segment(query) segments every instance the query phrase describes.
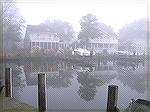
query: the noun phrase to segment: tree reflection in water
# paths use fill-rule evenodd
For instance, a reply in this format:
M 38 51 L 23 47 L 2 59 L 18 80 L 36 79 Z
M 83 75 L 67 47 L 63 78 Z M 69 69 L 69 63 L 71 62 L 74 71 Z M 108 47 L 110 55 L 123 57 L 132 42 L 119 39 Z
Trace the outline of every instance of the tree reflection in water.
M 78 72 L 78 77 L 77 78 L 78 82 L 82 85 L 79 87 L 78 93 L 80 97 L 81 98 L 85 100 L 85 101 L 89 101 L 94 99 L 94 97 L 96 94 L 96 86 L 98 86 L 103 83 L 100 79 L 97 79 L 93 77 L 93 76 L 88 73 L 90 72 L 83 72 L 85 73 L 81 72 L 79 74 Z
M 22 77 L 23 73 L 24 75 L 23 70 L 23 66 L 14 65 L 13 68 L 13 72 L 12 70 L 13 76 L 13 86 L 17 88 L 18 91 L 22 91 L 22 90 L 25 86 L 25 81 Z
M 53 75 L 49 75 L 48 77 L 47 84 L 48 87 L 52 86 L 50 87 L 54 88 L 66 88 L 70 86 L 71 84 L 71 79 L 73 79 L 72 72 L 70 71 L 59 71 L 58 74 Z

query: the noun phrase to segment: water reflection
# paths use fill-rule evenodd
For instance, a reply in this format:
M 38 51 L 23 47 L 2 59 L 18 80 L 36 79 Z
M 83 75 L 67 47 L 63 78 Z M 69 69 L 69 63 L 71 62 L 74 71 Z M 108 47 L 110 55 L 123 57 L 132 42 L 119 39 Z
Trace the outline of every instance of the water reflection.
M 117 74 L 114 68 L 113 63 L 114 62 L 108 62 L 106 61 L 104 62 L 105 61 L 97 63 L 97 66 L 93 67 L 92 66 L 86 67 L 86 70 L 83 66 L 82 69 L 84 71 L 78 71 L 77 74 L 78 74 L 77 79 L 80 84 L 81 84 L 78 91 L 79 96 L 86 101 L 88 101 L 93 100 L 95 95 L 96 95 L 96 88 L 108 83 L 114 78 L 118 75 Z
M 23 66 L 16 66 L 18 65 L 14 66 L 13 73 L 13 86 L 15 87 L 24 88 L 25 86 L 25 79 L 23 79 L 23 74 L 24 76 L 23 70 Z
M 31 63 L 26 63 L 23 65 L 13 65 L 13 72 L 14 76 L 13 80 L 15 88 L 17 86 L 21 88 L 25 87 L 25 80 L 28 86 L 37 85 L 37 74 L 39 73 L 43 73 L 47 74 L 47 87 L 58 88 L 66 88 L 70 86 L 71 84 L 72 79 L 74 78 L 73 74 L 73 70 L 77 72 L 77 79 L 80 84 L 81 84 L 79 92 L 78 92 L 81 97 L 87 101 L 94 98 L 94 96 L 96 93 L 96 87 L 103 83 L 103 82 L 108 83 L 108 79 L 112 79 L 116 77 L 119 80 L 125 85 L 128 85 L 131 89 L 135 89 L 138 92 L 143 93 L 146 89 L 147 68 L 143 65 L 147 65 L 143 62 L 139 63 L 133 63 L 122 61 L 115 61 L 117 62 L 109 61 L 101 61 L 96 64 L 96 66 L 86 66 L 70 64 L 62 62 L 58 63 L 35 63 L 29 62 Z M 21 78 L 24 70 L 25 73 L 24 80 Z M 88 96 L 88 94 L 92 94 L 90 95 Z M 89 91 L 94 91 L 92 92 Z M 86 99 L 87 96 L 88 98 Z
M 70 86 L 71 84 L 71 79 L 73 79 L 72 72 L 71 71 L 67 72 L 69 71 L 59 71 L 57 75 L 55 74 L 56 75 L 51 75 L 47 76 L 47 85 L 48 87 L 57 88 L 66 88 Z
M 71 79 L 73 79 L 71 65 L 70 65 L 66 63 L 26 63 L 26 66 L 25 64 L 24 69 L 26 74 L 27 80 L 27 85 L 37 85 L 37 75 L 38 73 L 42 73 L 46 74 L 47 80 L 47 87 L 50 88 L 48 87 L 57 88 L 61 88 L 61 87 L 65 88 L 69 86 L 70 84 L 71 86 Z
M 93 108 L 99 108 L 99 106 L 98 107 L 91 102 L 99 102 L 99 105 L 103 104 L 100 104 L 99 100 L 103 99 L 104 95 L 106 98 L 106 96 L 107 92 L 103 92 L 107 90 L 107 86 L 110 84 L 115 84 L 124 89 L 126 87 L 127 94 L 131 95 L 130 94 L 131 89 L 134 95 L 135 92 L 135 94 L 139 93 L 139 94 L 138 98 L 142 98 L 145 93 L 146 90 L 147 92 L 146 84 L 147 86 L 147 70 L 146 63 L 142 62 L 139 63 L 135 62 L 134 63 L 122 61 L 117 60 L 117 61 L 100 60 L 92 66 L 87 66 L 80 64 L 80 65 L 72 63 L 61 62 L 57 63 L 53 62 L 38 62 L 14 63 L 9 64 L 9 66 L 13 68 L 13 86 L 14 96 L 19 99 L 22 99 L 23 102 L 30 104 L 35 106 L 37 103 L 35 99 L 38 97 L 36 97 L 37 91 L 37 74 L 40 73 L 44 73 L 46 74 L 47 82 L 47 88 L 50 93 L 48 94 L 53 94 L 53 95 L 57 94 L 58 90 L 61 90 L 60 96 L 55 97 L 53 98 L 49 97 L 54 100 L 59 101 L 59 98 L 63 98 L 62 105 L 66 104 L 71 103 L 69 104 L 73 106 L 77 105 L 76 108 L 83 108 L 78 104 L 82 105 L 89 107 L 91 104 Z M 35 100 L 31 101 L 32 97 L 28 98 L 26 102 L 27 97 L 30 93 L 29 91 L 33 91 L 31 93 L 36 94 L 35 95 L 33 99 Z M 72 101 L 69 102 L 68 103 L 66 99 L 70 96 L 69 95 L 77 100 L 76 102 Z M 56 110 L 59 106 L 59 102 L 54 104 L 55 105 Z M 52 100 L 49 100 L 48 105 L 52 105 L 50 101 Z M 64 94 L 62 93 L 67 93 L 68 97 Z M 122 96 L 120 99 L 123 100 Z M 102 88 L 106 90 L 101 90 Z M 102 103 L 104 102 L 106 101 L 102 101 Z M 130 102 L 130 97 L 129 100 Z M 126 101 L 121 101 L 124 102 Z M 69 107 L 72 108 L 74 107 Z
M 125 85 L 129 86 L 132 90 L 136 90 L 139 93 L 144 93 L 146 91 L 147 77 L 147 68 L 148 67 L 144 66 L 144 62 L 139 63 L 123 62 L 117 62 L 117 66 L 116 69 L 119 75 L 118 76 L 118 80 L 119 80 Z M 147 65 L 146 63 L 145 65 Z
M 127 69 L 132 69 L 134 71 L 138 68 L 139 64 L 138 66 L 139 63 L 135 62 L 129 62 L 121 61 L 117 61 L 116 63 L 117 67 L 121 68 L 120 67 Z
M 95 95 L 96 95 L 96 86 L 98 86 L 101 82 L 102 84 L 101 80 L 99 80 L 91 76 L 90 76 L 88 72 L 82 73 L 83 72 L 79 73 L 77 78 L 78 82 L 82 85 L 79 87 L 78 93 L 80 97 L 86 101 L 88 101 L 93 100 Z

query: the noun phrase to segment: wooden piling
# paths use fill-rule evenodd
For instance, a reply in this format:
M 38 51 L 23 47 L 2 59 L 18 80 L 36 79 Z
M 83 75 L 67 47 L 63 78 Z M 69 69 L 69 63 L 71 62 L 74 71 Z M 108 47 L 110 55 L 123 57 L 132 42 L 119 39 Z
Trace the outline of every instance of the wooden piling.
M 12 68 L 5 68 L 5 96 L 8 97 L 12 97 Z
M 117 111 L 116 108 L 117 110 L 117 106 L 118 92 L 118 86 L 114 85 L 109 85 L 108 88 L 108 93 L 107 106 L 107 112 L 117 112 Z
M 40 73 L 39 75 L 38 73 L 38 105 L 39 111 L 43 111 L 41 112 L 46 111 L 46 81 L 45 74 Z

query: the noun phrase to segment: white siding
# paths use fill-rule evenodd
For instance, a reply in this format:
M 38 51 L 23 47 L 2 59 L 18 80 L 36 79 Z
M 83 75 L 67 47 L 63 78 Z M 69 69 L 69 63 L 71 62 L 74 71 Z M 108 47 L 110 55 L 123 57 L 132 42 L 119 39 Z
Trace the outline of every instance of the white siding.
M 118 40 L 116 39 L 104 39 L 94 38 L 96 39 L 91 39 L 90 38 L 89 43 L 113 43 L 116 44 L 114 43 L 118 44 Z
M 50 33 L 38 33 L 40 34 L 36 33 L 32 33 L 31 35 L 30 33 L 30 38 L 32 42 L 59 42 L 59 37 L 53 37 L 55 36 L 48 34 Z
M 117 49 L 118 51 L 118 39 L 112 38 L 96 38 L 94 39 L 90 39 L 89 41 L 90 47 L 89 48 L 94 50 L 95 52 L 100 53 L 104 52 L 104 50 L 108 52 L 109 53 L 114 53 Z

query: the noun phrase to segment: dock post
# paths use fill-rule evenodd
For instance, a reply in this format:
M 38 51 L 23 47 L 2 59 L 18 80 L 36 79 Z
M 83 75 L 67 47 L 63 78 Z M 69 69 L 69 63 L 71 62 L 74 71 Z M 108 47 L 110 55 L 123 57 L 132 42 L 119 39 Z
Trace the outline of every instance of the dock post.
M 46 79 L 45 74 L 41 73 L 39 73 L 38 76 L 38 107 L 39 111 L 43 111 L 42 112 L 46 111 L 46 105 L 47 107 L 46 102 Z
M 107 105 L 107 112 L 117 112 L 117 106 L 118 92 L 118 86 L 114 85 L 109 85 L 108 88 L 108 92 Z
M 12 68 L 5 68 L 5 96 L 8 97 L 12 97 Z

